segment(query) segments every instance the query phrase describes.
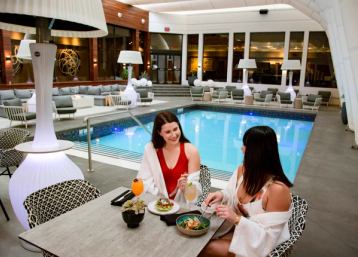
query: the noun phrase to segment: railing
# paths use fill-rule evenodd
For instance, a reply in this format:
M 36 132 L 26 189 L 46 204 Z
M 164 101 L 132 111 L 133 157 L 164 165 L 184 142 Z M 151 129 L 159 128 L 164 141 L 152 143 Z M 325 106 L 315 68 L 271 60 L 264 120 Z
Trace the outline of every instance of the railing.
M 87 134 L 88 154 L 88 171 L 90 172 L 94 172 L 94 170 L 92 165 L 92 161 L 91 142 L 91 129 L 90 131 L 91 125 L 91 120 L 92 120 L 96 118 L 104 117 L 108 116 L 117 115 L 120 113 L 128 113 L 133 120 L 146 131 L 151 135 L 151 133 L 148 129 L 148 128 L 143 125 L 140 120 L 135 117 L 130 110 L 124 110 L 126 111 L 112 113 L 108 113 L 95 115 L 87 116 L 84 118 L 84 122 L 86 122 L 87 126 Z

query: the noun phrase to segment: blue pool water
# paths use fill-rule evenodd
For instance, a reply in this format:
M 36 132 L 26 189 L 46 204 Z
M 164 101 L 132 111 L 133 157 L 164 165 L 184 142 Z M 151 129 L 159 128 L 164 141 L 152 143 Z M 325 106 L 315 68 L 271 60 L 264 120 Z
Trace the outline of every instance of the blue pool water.
M 178 114 L 178 116 L 186 136 L 198 149 L 201 157 L 201 162 L 211 168 L 232 173 L 237 166 L 242 163 L 243 157 L 241 150 L 242 142 L 242 138 L 246 130 L 253 126 L 262 125 L 266 125 L 272 127 L 275 131 L 278 138 L 280 155 L 283 168 L 288 178 L 293 182 L 295 177 L 305 148 L 308 141 L 313 124 L 311 121 L 296 120 L 231 113 L 201 110 L 193 110 Z M 105 146 L 113 147 L 139 153 L 144 153 L 144 147 L 150 140 L 150 135 L 142 128 L 138 126 L 114 130 L 113 134 L 92 140 L 92 144 L 99 144 Z M 153 121 L 144 125 L 151 131 L 153 126 Z

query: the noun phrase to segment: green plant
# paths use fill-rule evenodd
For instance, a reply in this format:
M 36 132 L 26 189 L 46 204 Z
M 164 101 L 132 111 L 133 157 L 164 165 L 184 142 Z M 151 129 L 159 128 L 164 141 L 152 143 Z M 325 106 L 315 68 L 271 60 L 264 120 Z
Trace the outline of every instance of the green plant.
M 128 70 L 125 68 L 123 68 L 121 73 L 121 77 L 123 80 L 127 80 L 128 78 Z
M 129 200 L 125 202 L 122 206 L 122 212 L 130 211 L 134 211 L 136 215 L 137 214 L 140 213 L 144 213 L 144 211 L 146 206 L 143 200 L 138 199 L 136 200 Z

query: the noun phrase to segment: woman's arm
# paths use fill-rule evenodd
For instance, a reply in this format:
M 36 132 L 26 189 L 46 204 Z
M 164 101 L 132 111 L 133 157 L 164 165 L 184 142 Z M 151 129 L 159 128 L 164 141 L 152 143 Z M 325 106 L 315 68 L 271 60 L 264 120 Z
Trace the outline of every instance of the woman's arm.
M 197 171 L 200 170 L 200 157 L 199 153 L 197 149 L 193 144 L 189 143 L 185 143 L 184 146 L 185 154 L 187 157 L 189 162 L 188 165 L 188 172 L 189 174 Z
M 289 188 L 284 184 L 281 182 L 273 182 L 268 188 L 266 194 L 264 195 L 263 202 L 263 208 L 268 212 L 280 212 L 287 211 L 289 208 L 291 204 L 291 196 Z

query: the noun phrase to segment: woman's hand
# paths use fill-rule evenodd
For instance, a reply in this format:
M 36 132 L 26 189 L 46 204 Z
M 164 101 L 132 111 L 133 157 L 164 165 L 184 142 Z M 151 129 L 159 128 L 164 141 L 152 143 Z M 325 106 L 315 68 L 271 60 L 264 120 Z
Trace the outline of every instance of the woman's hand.
M 216 203 L 221 202 L 223 198 L 223 194 L 219 191 L 213 193 L 209 193 L 207 197 L 204 201 L 204 203 L 208 206 L 209 206 Z
M 230 223 L 234 224 L 238 223 L 241 215 L 239 215 L 230 207 L 226 205 L 218 205 L 216 208 L 216 213 L 218 217 L 228 220 Z
M 186 173 L 184 174 L 182 174 L 180 178 L 178 180 L 177 184 L 177 188 L 178 188 L 182 191 L 184 191 L 185 187 L 186 183 L 187 185 L 188 179 L 188 174 Z

